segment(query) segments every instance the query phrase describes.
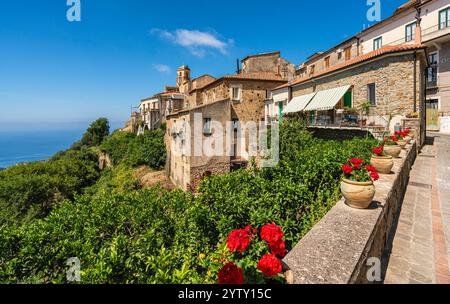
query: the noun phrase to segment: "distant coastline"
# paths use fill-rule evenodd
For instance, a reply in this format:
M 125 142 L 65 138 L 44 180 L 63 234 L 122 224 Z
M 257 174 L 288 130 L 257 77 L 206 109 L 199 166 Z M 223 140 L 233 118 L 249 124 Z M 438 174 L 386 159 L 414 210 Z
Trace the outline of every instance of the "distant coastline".
M 72 144 L 81 139 L 82 135 L 90 124 L 86 124 L 85 126 L 81 127 L 76 126 L 72 129 L 38 130 L 31 129 L 28 131 L 21 130 L 15 131 L 0 131 L 0 171 L 16 165 L 42 161 L 46 161 L 58 152 L 68 149 Z M 113 123 L 110 129 L 112 131 L 123 126 L 123 124 Z

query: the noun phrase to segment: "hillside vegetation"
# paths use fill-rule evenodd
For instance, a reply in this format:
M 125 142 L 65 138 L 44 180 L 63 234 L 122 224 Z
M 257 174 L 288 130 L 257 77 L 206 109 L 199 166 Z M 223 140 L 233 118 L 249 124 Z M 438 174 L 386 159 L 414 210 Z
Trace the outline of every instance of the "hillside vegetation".
M 266 223 L 277 223 L 285 233 L 286 247 L 289 251 L 340 198 L 339 186 L 342 166 L 351 157 L 370 158 L 370 150 L 376 142 L 372 139 L 357 139 L 342 142 L 321 140 L 313 137 L 298 121 L 284 122 L 281 131 L 280 163 L 274 168 L 240 170 L 228 174 L 206 178 L 201 184 L 199 195 L 195 197 L 180 190 L 169 191 L 158 187 L 142 189 L 132 175 L 134 168 L 143 164 L 157 170 L 165 165 L 164 130 L 151 131 L 141 136 L 118 132 L 99 140 L 89 140 L 43 164 L 33 164 L 9 169 L 0 173 L 0 200 L 2 217 L 0 235 L 0 282 L 66 283 L 67 258 L 78 257 L 81 261 L 81 283 L 217 283 L 217 272 L 227 258 L 225 239 L 231 230 L 248 226 L 259 228 Z M 94 151 L 106 151 L 115 163 L 112 169 L 100 172 L 95 162 Z

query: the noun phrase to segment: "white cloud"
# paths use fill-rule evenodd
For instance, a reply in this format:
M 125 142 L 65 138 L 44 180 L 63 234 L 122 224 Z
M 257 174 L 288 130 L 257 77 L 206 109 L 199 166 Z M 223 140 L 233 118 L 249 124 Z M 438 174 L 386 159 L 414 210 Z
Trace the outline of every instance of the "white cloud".
M 154 67 L 158 72 L 167 74 L 171 72 L 171 68 L 168 66 L 164 64 L 155 64 Z
M 186 48 L 195 56 L 199 57 L 203 57 L 206 55 L 207 49 L 212 49 L 218 51 L 223 54 L 227 54 L 228 48 L 233 44 L 233 40 L 230 39 L 226 41 L 220 39 L 217 34 L 208 32 L 204 32 L 196 30 L 178 29 L 174 31 L 170 31 L 158 29 L 152 29 L 151 32 L 152 34 L 156 34 L 162 39 L 169 41 L 174 44 L 179 45 Z

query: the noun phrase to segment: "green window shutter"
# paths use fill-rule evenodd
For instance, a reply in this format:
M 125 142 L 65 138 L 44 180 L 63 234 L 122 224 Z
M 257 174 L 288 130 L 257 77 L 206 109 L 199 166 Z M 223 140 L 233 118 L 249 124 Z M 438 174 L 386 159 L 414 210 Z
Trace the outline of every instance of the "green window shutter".
M 281 101 L 279 104 L 280 118 L 280 123 L 282 122 L 283 118 L 283 104 Z
M 350 108 L 352 107 L 352 92 L 349 90 L 344 96 L 344 106 Z

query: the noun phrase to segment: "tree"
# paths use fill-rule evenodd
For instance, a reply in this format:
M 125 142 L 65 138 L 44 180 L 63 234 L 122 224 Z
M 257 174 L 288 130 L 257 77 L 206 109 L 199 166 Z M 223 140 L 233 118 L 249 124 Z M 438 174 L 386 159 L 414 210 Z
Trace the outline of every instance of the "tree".
M 103 139 L 109 135 L 109 122 L 107 118 L 99 118 L 91 124 L 89 128 L 87 129 L 82 138 L 80 144 L 82 146 L 90 146 L 88 147 L 100 145 L 102 143 Z

